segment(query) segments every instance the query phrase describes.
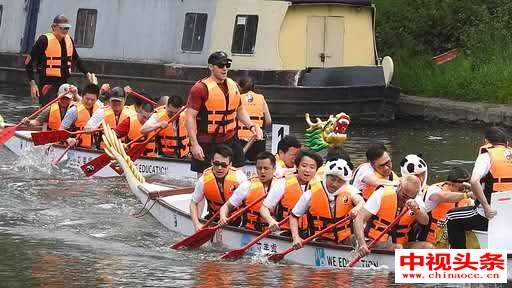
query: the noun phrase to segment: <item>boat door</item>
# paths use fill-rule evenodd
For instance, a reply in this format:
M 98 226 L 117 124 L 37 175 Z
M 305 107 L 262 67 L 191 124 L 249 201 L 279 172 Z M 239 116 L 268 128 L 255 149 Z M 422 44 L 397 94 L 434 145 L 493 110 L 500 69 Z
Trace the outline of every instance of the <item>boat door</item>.
M 33 45 L 35 40 L 35 36 L 37 25 L 37 21 L 40 4 L 40 0 L 25 0 L 25 4 L 26 20 L 24 32 L 21 45 L 21 53 L 29 53 Z
M 319 67 L 323 68 L 334 67 L 341 67 L 343 63 L 344 21 L 343 17 L 325 16 L 309 16 L 307 24 L 307 67 Z

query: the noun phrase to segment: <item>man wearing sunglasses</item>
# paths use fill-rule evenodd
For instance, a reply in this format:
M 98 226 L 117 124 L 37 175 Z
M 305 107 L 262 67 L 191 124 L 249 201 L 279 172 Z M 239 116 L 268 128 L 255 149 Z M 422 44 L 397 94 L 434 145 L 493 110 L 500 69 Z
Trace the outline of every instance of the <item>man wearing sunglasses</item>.
M 95 77 L 85 69 L 75 48 L 74 42 L 68 34 L 69 30 L 71 26 L 68 18 L 63 15 L 59 15 L 55 17 L 51 26 L 52 32 L 41 35 L 35 43 L 25 61 L 25 67 L 29 81 L 31 95 L 34 100 L 39 100 L 40 105 L 44 105 L 56 97 L 58 88 L 67 81 L 71 74 L 72 65 L 75 65 L 89 80 L 92 83 Z M 39 72 L 39 87 L 35 80 L 33 68 L 35 62 Z
M 240 93 L 236 82 L 226 76 L 231 65 L 232 61 L 225 52 L 219 51 L 211 54 L 208 59 L 208 67 L 210 71 L 210 76 L 199 81 L 191 88 L 188 98 L 186 113 L 186 126 L 190 142 L 190 151 L 192 155 L 191 170 L 201 174 L 209 165 L 215 145 L 224 144 L 230 147 L 234 153 L 233 160 L 233 167 L 242 167 L 245 162 L 241 145 L 236 136 L 238 120 L 254 134 L 258 140 L 264 139 L 260 127 L 253 124 L 241 101 Z
M 421 185 L 419 178 L 413 175 L 406 175 L 400 179 L 398 186 L 390 185 L 380 186 L 370 197 L 358 214 L 353 222 L 353 228 L 359 245 L 358 254 L 363 257 L 369 255 L 369 251 L 366 241 L 370 241 L 374 239 L 399 215 L 401 210 L 407 207 L 410 211 L 401 217 L 398 224 L 382 237 L 374 248 L 377 249 L 387 249 L 391 250 L 404 248 L 407 249 L 432 249 L 433 245 L 424 241 L 409 241 L 408 234 L 415 221 L 423 225 L 429 224 L 429 217 L 425 210 L 425 206 L 422 200 L 418 195 Z
M 366 152 L 367 161 L 359 166 L 354 173 L 351 184 L 360 190 L 365 201 L 369 199 L 372 194 L 379 185 L 390 185 L 399 178 L 392 170 L 392 161 L 384 145 L 379 143 L 377 144 L 373 144 Z
M 223 145 L 218 145 L 214 148 L 211 163 L 211 168 L 206 169 L 203 174 L 198 180 L 191 198 L 190 209 L 191 217 L 196 231 L 201 229 L 203 226 L 199 220 L 203 209 L 201 204 L 206 198 L 208 215 L 204 218 L 208 219 L 214 215 L 227 201 L 232 195 L 234 190 L 238 188 L 241 183 L 247 180 L 246 176 L 243 172 L 232 167 L 233 151 L 229 146 Z

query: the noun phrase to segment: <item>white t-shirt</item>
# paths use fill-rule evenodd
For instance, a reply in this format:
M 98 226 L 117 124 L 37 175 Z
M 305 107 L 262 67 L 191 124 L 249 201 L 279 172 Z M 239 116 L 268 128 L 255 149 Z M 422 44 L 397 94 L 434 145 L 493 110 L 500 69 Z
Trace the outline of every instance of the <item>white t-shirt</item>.
M 363 181 L 364 177 L 369 176 L 367 175 L 372 175 L 376 172 L 375 171 L 369 162 L 368 162 L 361 164 L 356 170 L 354 174 L 352 182 L 351 182 L 354 187 L 361 191 L 365 188 L 366 185 Z
M 204 175 L 198 179 L 198 180 L 191 198 L 193 202 L 197 203 L 201 202 L 204 198 L 204 189 L 203 185 Z M 247 177 L 244 172 L 240 170 L 236 170 L 236 178 L 238 182 L 243 184 L 243 182 L 247 181 Z
M 489 154 L 487 153 L 482 153 L 477 157 L 472 173 L 472 177 L 476 177 L 477 179 L 481 179 L 486 176 L 489 172 L 491 167 L 491 159 Z M 480 215 L 485 217 L 485 213 L 483 208 L 481 204 L 480 203 L 477 207 L 477 211 Z M 485 189 L 485 185 L 483 183 L 482 185 L 482 189 Z
M 281 178 L 277 180 L 275 184 L 273 184 L 267 196 L 263 201 L 263 205 L 268 208 L 271 209 L 275 208 L 282 198 L 285 192 L 286 184 L 286 178 Z M 300 185 L 303 192 L 304 190 L 305 192 L 306 185 Z
M 91 117 L 87 123 L 85 127 L 86 128 L 98 128 L 104 118 L 105 112 L 105 107 L 103 107 L 101 108 L 96 110 Z
M 302 194 L 302 195 L 295 206 L 294 207 L 292 211 L 293 214 L 298 217 L 302 216 L 307 213 L 311 205 L 311 194 L 312 196 L 311 190 L 309 190 Z M 352 186 L 353 189 L 348 188 L 350 196 L 351 198 L 353 195 L 360 194 L 356 188 Z M 327 193 L 330 202 L 334 201 L 335 199 L 335 193 Z M 341 190 L 345 189 L 346 184 L 347 185 L 351 186 L 352 185 L 345 183 L 337 192 Z M 324 184 L 322 183 L 325 191 L 328 191 Z
M 430 185 L 427 190 L 424 203 L 425 203 L 425 209 L 427 213 L 431 212 L 432 210 L 438 206 L 439 202 L 431 200 L 430 198 L 434 193 L 438 193 L 443 191 L 442 188 L 437 185 Z
M 374 215 L 378 215 L 377 214 L 381 206 L 382 195 L 384 191 L 384 187 L 380 187 L 373 193 L 372 194 L 364 205 L 363 207 L 369 212 Z M 425 204 L 421 198 L 422 197 L 418 195 L 415 199 L 420 208 L 425 208 Z
M 249 180 L 244 182 L 236 189 L 235 189 L 232 195 L 228 201 L 232 206 L 237 207 L 238 207 L 243 204 L 244 200 L 245 201 L 250 190 L 251 184 L 252 182 Z M 272 182 L 269 191 L 274 186 L 277 181 L 278 180 L 273 180 Z

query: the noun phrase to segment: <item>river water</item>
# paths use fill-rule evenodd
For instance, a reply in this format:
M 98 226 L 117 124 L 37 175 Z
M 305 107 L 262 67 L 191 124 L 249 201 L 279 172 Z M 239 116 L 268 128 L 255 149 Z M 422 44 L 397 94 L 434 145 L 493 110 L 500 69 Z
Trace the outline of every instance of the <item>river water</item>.
M 87 179 L 77 171 L 52 167 L 41 151 L 36 149 L 19 158 L 5 148 L 0 146 L 0 287 L 250 287 L 414 287 L 394 284 L 394 275 L 378 271 L 350 271 L 312 268 L 289 264 L 264 264 L 258 259 L 247 257 L 237 262 L 223 262 L 215 260 L 224 249 L 217 247 L 210 247 L 195 251 L 176 251 L 168 249 L 169 245 L 182 237 L 167 230 L 149 215 L 142 218 L 130 216 L 143 207 L 129 191 L 124 178 L 112 179 Z M 462 165 L 470 170 L 482 137 L 483 127 L 419 121 L 408 119 L 381 126 L 350 126 L 346 147 L 356 165 L 364 160 L 364 152 L 367 146 L 374 141 L 382 141 L 391 150 L 395 172 L 399 172 L 399 161 L 405 154 L 422 152 L 429 166 L 429 182 L 442 181 L 451 165 Z M 18 121 L 36 108 L 26 92 L 7 86 L 0 86 L 0 114 L 9 122 Z M 165 179 L 176 185 L 193 185 L 193 179 L 177 179 L 168 174 Z M 291 132 L 300 136 L 304 129 L 304 123 L 291 123 Z

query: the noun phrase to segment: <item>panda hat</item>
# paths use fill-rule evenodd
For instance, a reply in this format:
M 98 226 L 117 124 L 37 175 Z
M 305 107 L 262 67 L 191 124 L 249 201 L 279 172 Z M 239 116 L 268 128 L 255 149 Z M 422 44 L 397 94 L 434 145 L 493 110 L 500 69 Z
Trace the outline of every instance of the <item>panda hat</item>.
M 346 160 L 339 158 L 341 159 L 336 159 L 328 161 L 325 165 L 325 169 L 324 178 L 328 175 L 332 175 L 336 176 L 340 178 L 346 182 L 350 181 L 352 176 L 352 170 L 350 166 L 351 166 Z
M 401 173 L 402 177 L 408 175 L 414 175 L 416 176 L 425 172 L 425 176 L 422 184 L 421 189 L 425 188 L 428 176 L 428 167 L 425 161 L 421 158 L 421 154 L 418 155 L 414 154 L 409 154 L 402 159 L 400 163 Z

